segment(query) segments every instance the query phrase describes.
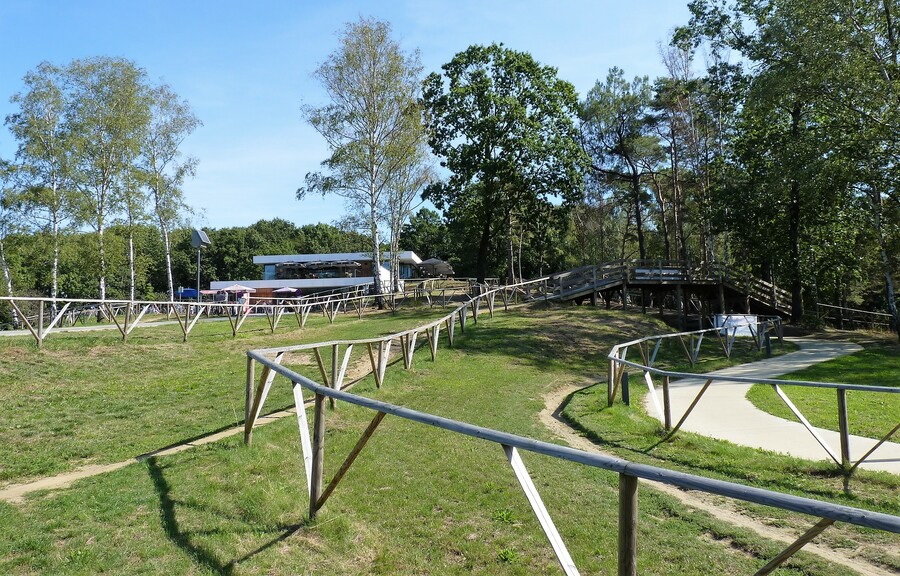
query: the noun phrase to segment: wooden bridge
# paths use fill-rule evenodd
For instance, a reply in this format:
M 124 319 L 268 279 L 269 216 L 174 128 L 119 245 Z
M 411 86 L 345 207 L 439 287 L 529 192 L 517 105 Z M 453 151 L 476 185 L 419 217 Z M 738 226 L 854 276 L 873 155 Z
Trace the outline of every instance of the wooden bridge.
M 790 317 L 792 309 L 790 292 L 743 272 L 739 273 L 721 263 L 693 266 L 681 261 L 659 260 L 625 260 L 616 262 L 585 266 L 550 276 L 547 299 L 566 301 L 582 301 L 589 298 L 596 305 L 598 296 L 603 298 L 608 308 L 614 295 L 625 305 L 634 304 L 643 308 L 654 307 L 662 308 L 668 299 L 674 298 L 674 307 L 686 314 L 697 313 L 704 317 L 715 312 L 775 315 Z M 638 291 L 637 302 L 629 294 Z

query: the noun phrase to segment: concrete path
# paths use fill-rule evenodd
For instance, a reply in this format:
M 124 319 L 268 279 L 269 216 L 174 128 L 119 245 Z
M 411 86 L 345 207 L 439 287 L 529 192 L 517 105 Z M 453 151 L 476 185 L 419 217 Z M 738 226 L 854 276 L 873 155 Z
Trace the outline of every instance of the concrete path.
M 746 397 L 751 384 L 722 381 L 714 381 L 681 428 L 685 430 L 742 445 L 814 460 L 830 459 L 827 453 L 802 424 L 777 417 L 757 409 Z M 773 358 L 716 371 L 709 374 L 747 377 L 772 378 L 802 369 L 811 365 L 861 350 L 860 346 L 854 344 L 810 339 L 789 338 L 801 347 L 798 351 Z M 673 381 L 670 385 L 670 399 L 673 425 L 678 422 L 705 383 L 705 379 Z M 879 447 L 860 467 L 871 470 L 882 470 L 900 474 L 900 443 L 888 442 Z M 850 435 L 850 457 L 853 462 L 864 455 L 878 440 Z M 815 428 L 817 432 L 836 454 L 840 456 L 840 440 L 837 432 Z M 888 397 L 890 408 L 900 414 L 900 394 Z M 650 415 L 658 416 L 649 394 L 644 397 L 644 407 Z M 785 385 L 782 389 L 790 397 L 792 388 Z M 661 387 L 657 384 L 657 393 L 661 396 Z M 850 426 L 852 431 L 853 420 L 851 415 Z M 852 396 L 848 402 L 852 407 Z

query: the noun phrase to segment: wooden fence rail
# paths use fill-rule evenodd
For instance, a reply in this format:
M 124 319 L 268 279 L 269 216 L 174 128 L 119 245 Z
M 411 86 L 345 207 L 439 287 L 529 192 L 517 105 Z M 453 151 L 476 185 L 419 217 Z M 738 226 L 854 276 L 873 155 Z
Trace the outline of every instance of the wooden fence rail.
M 519 454 L 520 449 L 619 473 L 619 498 L 618 575 L 637 575 L 638 513 L 638 479 L 649 480 L 816 516 L 820 521 L 759 571 L 759 575 L 770 573 L 836 520 L 900 534 L 900 517 L 853 508 L 629 462 L 621 459 L 593 454 L 452 420 L 340 391 L 341 382 L 352 347 L 362 345 L 367 347 L 377 387 L 383 386 L 391 346 L 398 343 L 404 355 L 404 367 L 410 368 L 417 335 L 424 334 L 428 340 L 431 359 L 435 361 L 440 328 L 446 328 L 448 343 L 452 345 L 455 326 L 464 329 L 470 310 L 473 321 L 477 323 L 480 308 L 485 305 L 493 316 L 496 295 L 500 294 L 506 307 L 514 293 L 548 294 L 547 278 L 521 285 L 480 291 L 448 315 L 416 328 L 382 337 L 364 340 L 323 342 L 286 347 L 249 351 L 246 385 L 245 443 L 251 443 L 252 431 L 276 375 L 281 375 L 292 384 L 309 498 L 309 516 L 315 518 L 384 418 L 389 415 L 492 442 L 501 446 L 565 574 L 574 575 L 579 572 Z M 339 400 L 373 410 L 375 415 L 330 482 L 325 484 L 324 471 L 326 420 L 326 399 L 332 405 Z M 281 364 L 286 352 L 314 349 L 323 384 L 300 375 Z M 618 347 L 638 346 L 645 364 L 641 365 L 626 360 L 610 354 L 610 378 L 621 377 L 624 366 L 645 367 L 648 373 L 664 373 L 649 366 L 659 346 L 651 353 L 647 338 Z M 753 340 L 760 350 L 772 329 L 780 336 L 780 319 L 770 319 L 754 327 Z M 680 335 L 685 350 L 695 361 L 702 335 L 688 333 Z M 724 327 L 716 330 L 726 354 L 731 352 L 735 331 Z M 311 436 L 303 390 L 314 394 Z M 320 351 L 331 348 L 331 371 L 327 368 Z M 684 338 L 698 338 L 697 347 L 688 348 Z M 830 385 L 845 389 L 866 389 L 871 387 L 845 385 Z M 671 376 L 698 376 L 668 371 L 665 382 Z M 257 362 L 263 367 L 259 380 L 254 377 Z
M 519 454 L 522 450 L 619 473 L 618 575 L 637 575 L 638 516 L 638 480 L 650 480 L 690 490 L 700 490 L 708 493 L 814 516 L 821 519 L 814 527 L 756 574 L 767 574 L 797 551 L 816 534 L 836 521 L 900 534 L 900 517 L 815 500 L 630 462 L 622 459 L 595 454 L 469 424 L 355 395 L 317 383 L 281 365 L 262 351 L 248 351 L 248 382 L 252 382 L 252 363 L 263 365 L 265 374 L 279 374 L 289 381 L 293 388 L 309 495 L 309 515 L 313 519 L 337 488 L 344 475 L 383 419 L 389 415 L 493 443 L 501 446 L 565 574 L 580 574 Z M 325 489 L 324 480 L 326 414 L 325 399 L 332 401 L 342 401 L 372 410 L 376 415 Z M 313 433 L 311 439 L 302 390 L 312 391 L 314 398 Z
M 771 386 L 777 395 L 844 474 L 845 487 L 859 466 L 900 430 L 900 422 L 882 437 L 864 454 L 854 462 L 851 456 L 846 391 L 851 390 L 867 393 L 900 394 L 900 387 L 889 387 L 805 381 L 768 379 L 679 372 L 659 369 L 653 366 L 660 344 L 667 339 L 678 339 L 692 365 L 696 362 L 703 337 L 712 334 L 718 339 L 727 358 L 730 354 L 739 324 L 734 324 L 730 332 L 725 327 L 691 332 L 650 336 L 614 346 L 608 356 L 608 405 L 612 407 L 627 367 L 639 371 L 647 386 L 651 401 L 666 432 L 666 440 L 674 436 L 682 426 L 707 390 L 718 382 L 729 383 L 763 384 Z M 837 451 L 825 441 L 783 390 L 793 386 L 836 390 L 836 408 L 839 418 L 839 447 Z M 669 384 L 674 379 L 706 380 L 677 423 L 673 427 L 669 394 Z M 774 333 L 781 339 L 781 320 L 774 317 L 742 326 L 750 330 L 754 344 L 759 350 L 768 345 L 769 334 Z M 627 359 L 628 350 L 637 348 L 641 357 L 639 362 Z M 661 380 L 663 398 L 661 403 L 653 377 Z

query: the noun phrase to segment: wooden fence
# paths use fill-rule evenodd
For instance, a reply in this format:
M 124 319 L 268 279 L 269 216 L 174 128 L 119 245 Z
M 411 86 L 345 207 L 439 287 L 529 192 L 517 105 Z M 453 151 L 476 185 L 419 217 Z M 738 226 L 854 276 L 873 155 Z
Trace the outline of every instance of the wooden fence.
M 816 303 L 817 316 L 819 320 L 831 326 L 841 329 L 867 329 L 887 332 L 892 330 L 892 316 L 887 313 L 874 312 L 845 307 L 834 306 L 820 303 Z
M 464 329 L 469 315 L 477 323 L 480 309 L 486 307 L 493 314 L 498 293 L 506 306 L 517 291 L 547 293 L 546 279 L 532 283 L 486 290 L 473 296 L 448 315 L 413 329 L 374 339 L 326 342 L 248 352 L 245 412 L 245 443 L 252 442 L 252 431 L 276 375 L 280 375 L 290 383 L 293 391 L 308 493 L 310 518 L 314 518 L 337 488 L 342 479 L 386 416 L 396 417 L 500 445 L 522 488 L 565 574 L 576 575 L 578 570 L 519 454 L 523 450 L 614 472 L 619 475 L 618 575 L 637 575 L 636 553 L 638 542 L 638 490 L 640 478 L 815 516 L 821 519 L 786 550 L 772 560 L 756 574 L 769 574 L 812 539 L 836 521 L 900 534 L 900 517 L 810 499 L 630 462 L 622 459 L 594 454 L 477 426 L 351 394 L 340 389 L 352 347 L 366 345 L 377 387 L 383 386 L 391 346 L 399 344 L 406 369 L 411 367 L 418 335 L 424 335 L 432 362 L 436 361 L 440 331 L 445 328 L 448 344 L 452 345 L 456 325 Z M 375 416 L 329 482 L 325 484 L 324 471 L 326 424 L 326 402 L 342 401 L 372 410 Z M 311 349 L 315 352 L 323 383 L 318 383 L 291 370 L 281 364 L 286 352 Z M 313 393 L 313 422 L 311 435 L 303 391 Z M 322 358 L 322 350 L 331 352 L 330 372 Z M 256 363 L 263 367 L 257 381 L 255 374 Z
M 640 372 L 649 392 L 652 403 L 666 432 L 665 440 L 671 438 L 682 426 L 708 389 L 717 382 L 757 384 L 770 385 L 778 396 L 844 474 L 845 487 L 859 466 L 900 430 L 900 421 L 855 462 L 851 456 L 846 392 L 850 390 L 868 393 L 900 394 L 900 387 L 889 387 L 804 381 L 767 379 L 678 372 L 654 368 L 657 352 L 664 340 L 678 339 L 692 367 L 696 362 L 704 336 L 718 339 L 724 356 L 730 357 L 737 329 L 743 326 L 750 330 L 754 346 L 759 350 L 769 346 L 770 333 L 782 339 L 781 320 L 774 316 L 749 324 L 732 323 L 731 329 L 718 328 L 689 332 L 650 336 L 614 346 L 608 356 L 608 406 L 612 405 L 621 386 L 626 369 L 631 368 Z M 837 451 L 827 443 L 782 389 L 793 386 L 836 390 L 836 410 L 838 415 L 840 445 Z M 693 379 L 706 381 L 677 423 L 673 427 L 668 387 L 673 379 Z M 630 349 L 638 349 L 640 361 L 626 360 Z M 660 380 L 662 393 L 661 403 L 654 378 Z

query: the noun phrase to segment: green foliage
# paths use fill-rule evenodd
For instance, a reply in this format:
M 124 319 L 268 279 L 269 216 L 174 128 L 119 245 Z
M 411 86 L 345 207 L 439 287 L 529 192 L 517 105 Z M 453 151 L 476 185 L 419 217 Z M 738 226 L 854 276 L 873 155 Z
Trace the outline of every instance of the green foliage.
M 320 107 L 304 107 L 305 119 L 326 141 L 331 153 L 322 163 L 324 173 L 307 173 L 304 186 L 297 190 L 297 198 L 301 200 L 309 192 L 332 193 L 344 198 L 354 217 L 362 222 L 370 240 L 369 248 L 375 261 L 381 261 L 381 225 L 387 214 L 393 238 L 408 215 L 409 205 L 419 192 L 427 175 L 421 170 L 425 137 L 417 98 L 421 71 L 418 53 L 406 54 L 392 37 L 390 23 L 362 17 L 356 22 L 348 24 L 340 37 L 340 45 L 314 73 L 330 97 L 330 103 Z M 379 267 L 374 267 L 375 289 L 380 292 L 382 285 Z
M 423 259 L 435 257 L 443 259 L 450 258 L 451 252 L 447 237 L 447 227 L 437 212 L 426 208 L 421 208 L 417 213 L 411 216 L 408 223 L 403 226 L 400 244 L 407 250 L 411 250 Z
M 584 170 L 589 162 L 579 145 L 573 120 L 577 107 L 577 98 L 572 85 L 557 78 L 555 69 L 538 63 L 528 54 L 495 44 L 488 46 L 471 46 L 442 67 L 444 74 L 432 73 L 426 79 L 422 89 L 431 148 L 451 174 L 447 181 L 430 187 L 425 193 L 441 210 L 446 208 L 449 222 L 455 221 L 465 229 L 465 243 L 474 247 L 474 274 L 481 280 L 491 271 L 491 244 L 494 238 L 502 238 L 512 255 L 514 238 L 535 231 L 530 227 L 545 212 L 551 199 L 574 201 L 580 197 Z M 507 261 L 510 277 L 516 277 L 511 255 Z

